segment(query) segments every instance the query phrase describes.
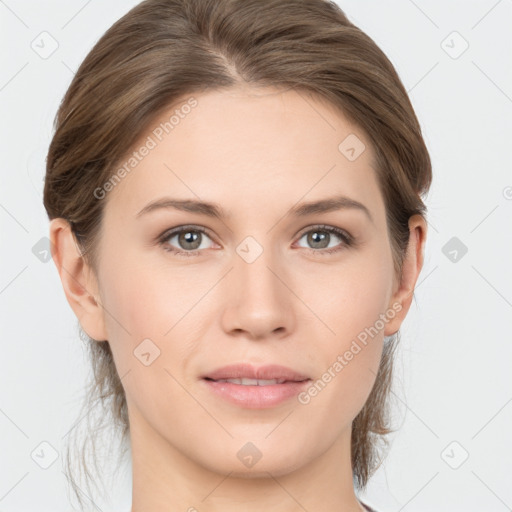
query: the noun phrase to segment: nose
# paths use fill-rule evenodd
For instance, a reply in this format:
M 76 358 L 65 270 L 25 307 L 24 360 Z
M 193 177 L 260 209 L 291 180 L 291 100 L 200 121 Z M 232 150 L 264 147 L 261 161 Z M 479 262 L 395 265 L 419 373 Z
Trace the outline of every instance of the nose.
M 282 338 L 290 334 L 294 328 L 296 319 L 293 300 L 297 301 L 289 287 L 290 278 L 278 256 L 271 249 L 264 249 L 258 257 L 253 261 L 241 252 L 233 255 L 233 269 L 229 272 L 225 284 L 225 305 L 222 317 L 222 328 L 229 334 L 253 340 L 260 340 L 272 338 Z

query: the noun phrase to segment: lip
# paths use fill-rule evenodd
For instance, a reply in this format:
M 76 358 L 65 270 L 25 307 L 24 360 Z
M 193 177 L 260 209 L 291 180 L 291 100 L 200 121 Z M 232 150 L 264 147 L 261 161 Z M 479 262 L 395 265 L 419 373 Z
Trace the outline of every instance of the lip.
M 284 366 L 276 365 L 269 365 L 257 367 L 247 364 L 241 363 L 219 368 L 203 376 L 202 381 L 212 393 L 237 406 L 252 409 L 262 409 L 274 407 L 291 399 L 303 390 L 311 381 L 309 377 Z M 220 379 L 234 379 L 236 378 L 246 378 L 262 380 L 270 380 L 274 379 L 285 380 L 281 383 L 262 386 L 256 385 L 246 385 L 224 382 L 216 382 Z
M 310 378 L 306 375 L 302 374 L 287 367 L 279 365 L 267 365 L 258 367 L 245 363 L 239 363 L 222 367 L 212 371 L 202 377 L 214 380 L 240 378 L 247 378 L 263 380 L 279 379 L 283 379 L 287 381 L 302 381 Z

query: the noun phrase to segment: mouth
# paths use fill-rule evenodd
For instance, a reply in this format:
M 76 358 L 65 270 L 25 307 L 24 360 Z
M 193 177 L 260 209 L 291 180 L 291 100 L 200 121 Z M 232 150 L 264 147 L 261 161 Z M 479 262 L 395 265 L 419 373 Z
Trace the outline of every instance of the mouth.
M 214 382 L 226 382 L 239 385 L 250 386 L 265 386 L 295 382 L 303 382 L 310 379 L 296 380 L 287 380 L 283 378 L 277 379 L 259 379 L 243 378 L 221 379 L 212 379 L 207 377 L 204 379 Z
M 252 409 L 261 409 L 274 407 L 288 401 L 299 393 L 312 379 L 301 373 L 279 365 L 269 365 L 257 368 L 243 363 L 224 367 L 208 373 L 201 378 L 209 390 L 217 396 L 237 406 Z
M 278 365 L 266 365 L 258 367 L 245 363 L 238 363 L 218 368 L 202 376 L 202 378 L 217 381 L 233 381 L 233 383 L 245 385 L 262 385 L 279 384 L 287 382 L 295 382 L 308 380 L 309 376 L 284 366 Z

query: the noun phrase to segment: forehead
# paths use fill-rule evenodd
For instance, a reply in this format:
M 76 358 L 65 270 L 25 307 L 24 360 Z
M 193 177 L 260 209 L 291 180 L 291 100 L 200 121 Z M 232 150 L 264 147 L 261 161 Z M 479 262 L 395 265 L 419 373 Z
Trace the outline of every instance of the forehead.
M 146 202 L 167 194 L 174 197 L 202 199 L 221 203 L 228 209 L 269 206 L 278 203 L 295 204 L 301 199 L 310 200 L 336 193 L 347 195 L 359 201 L 372 204 L 374 209 L 383 206 L 376 178 L 373 149 L 365 133 L 328 102 L 301 91 L 266 88 L 238 88 L 219 91 L 209 91 L 184 97 L 155 118 L 133 148 L 134 152 L 117 165 L 116 169 L 124 168 L 123 177 L 109 193 L 109 200 L 115 208 L 123 208 L 127 213 L 135 215 Z

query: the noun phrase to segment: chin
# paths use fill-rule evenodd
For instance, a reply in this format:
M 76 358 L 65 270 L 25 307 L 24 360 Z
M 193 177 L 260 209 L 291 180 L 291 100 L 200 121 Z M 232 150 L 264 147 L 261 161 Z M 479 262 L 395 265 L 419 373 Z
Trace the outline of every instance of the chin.
M 250 460 L 245 467 L 243 460 L 243 454 L 239 455 L 240 449 L 235 453 L 233 457 L 224 458 L 219 465 L 220 459 L 213 460 L 208 460 L 205 465 L 211 470 L 224 475 L 229 474 L 231 478 L 243 478 L 247 479 L 254 478 L 268 478 L 269 474 L 276 477 L 283 476 L 295 471 L 305 464 L 301 448 L 291 448 L 292 453 L 281 454 L 273 450 L 270 456 L 266 456 L 263 452 L 260 459 L 251 464 Z

